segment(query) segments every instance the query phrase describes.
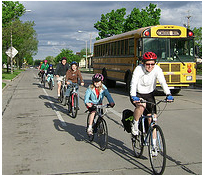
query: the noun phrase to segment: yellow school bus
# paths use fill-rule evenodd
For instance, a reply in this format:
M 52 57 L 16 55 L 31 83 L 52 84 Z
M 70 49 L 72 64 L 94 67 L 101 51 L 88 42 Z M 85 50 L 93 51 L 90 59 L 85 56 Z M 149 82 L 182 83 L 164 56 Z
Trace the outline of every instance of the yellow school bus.
M 104 81 L 107 86 L 112 87 L 116 85 L 116 81 L 122 81 L 126 83 L 127 90 L 129 90 L 131 80 L 133 71 L 138 64 L 140 64 L 141 58 L 144 53 L 149 51 L 153 52 L 157 54 L 157 63 L 162 69 L 168 85 L 173 93 L 178 93 L 183 87 L 187 87 L 191 84 L 196 82 L 195 52 L 194 39 L 194 35 L 192 31 L 184 27 L 172 25 L 158 25 L 154 26 L 146 27 L 124 33 L 99 40 L 94 43 L 94 47 L 93 66 L 94 73 L 102 73 L 105 79 Z M 157 88 L 161 86 L 159 84 L 157 81 Z

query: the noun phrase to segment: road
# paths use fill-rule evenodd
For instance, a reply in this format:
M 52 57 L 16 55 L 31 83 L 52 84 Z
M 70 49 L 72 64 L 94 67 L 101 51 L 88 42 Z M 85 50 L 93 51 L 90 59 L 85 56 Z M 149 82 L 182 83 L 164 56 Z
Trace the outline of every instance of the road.
M 86 120 L 87 114 L 84 113 L 86 109 L 84 105 L 83 100 L 86 88 L 91 82 L 91 74 L 83 74 L 85 82 L 85 87 L 80 87 L 80 109 L 77 117 L 74 119 L 67 115 L 67 108 L 56 101 L 56 86 L 52 91 L 46 88 L 41 88 L 36 69 L 30 69 L 21 73 L 18 78 L 11 82 L 9 86 L 2 92 L 2 174 L 7 175 L 20 174 L 27 175 L 68 174 L 91 174 L 105 175 L 109 174 L 118 175 L 144 175 L 153 174 L 148 157 L 147 148 L 145 148 L 142 158 L 135 158 L 132 151 L 130 135 L 124 131 L 121 122 L 121 114 L 124 109 L 133 109 L 126 92 L 123 84 L 119 83 L 115 89 L 109 89 L 116 103 L 114 108 L 110 109 L 106 118 L 108 124 L 109 136 L 108 150 L 100 151 L 96 142 L 89 143 L 85 130 Z M 167 146 L 167 162 L 164 174 L 169 175 L 177 175 L 202 174 L 202 89 L 184 89 L 175 97 L 175 101 L 167 106 L 165 110 L 161 115 L 158 121 L 164 132 Z M 161 99 L 165 97 L 158 94 L 157 99 Z

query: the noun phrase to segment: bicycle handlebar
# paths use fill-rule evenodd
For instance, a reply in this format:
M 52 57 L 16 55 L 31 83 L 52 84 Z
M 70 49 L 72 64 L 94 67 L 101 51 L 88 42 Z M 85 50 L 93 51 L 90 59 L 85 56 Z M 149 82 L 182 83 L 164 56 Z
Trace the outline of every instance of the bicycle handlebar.
M 113 108 L 109 105 L 111 104 L 107 104 L 103 105 L 91 105 L 94 106 L 98 109 L 100 108 L 100 109 L 105 107 L 106 108 Z M 90 110 L 86 110 L 85 113 L 86 113 Z
M 98 108 L 103 108 L 103 107 L 107 108 L 111 108 L 110 104 L 107 104 L 103 105 L 92 105 Z
M 167 101 L 167 99 L 165 99 L 161 100 L 156 103 L 147 101 L 148 100 L 140 99 L 140 103 L 149 103 L 155 105 L 157 105 L 161 103 L 162 102 L 169 103 L 174 101 L 175 100 Z

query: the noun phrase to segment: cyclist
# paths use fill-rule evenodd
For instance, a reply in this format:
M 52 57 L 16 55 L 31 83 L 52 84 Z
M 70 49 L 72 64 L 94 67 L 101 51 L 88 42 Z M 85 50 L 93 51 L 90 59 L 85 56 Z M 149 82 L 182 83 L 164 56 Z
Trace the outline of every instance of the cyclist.
M 150 102 L 155 102 L 154 91 L 156 87 L 156 84 L 157 80 L 158 80 L 164 91 L 167 96 L 167 98 L 166 96 L 167 101 L 171 101 L 174 99 L 171 95 L 171 93 L 166 82 L 164 75 L 161 68 L 157 65 L 155 65 L 157 57 L 156 53 L 150 52 L 145 52 L 142 58 L 143 63 L 137 66 L 134 71 L 133 74 L 131 82 L 130 95 L 131 101 L 135 107 L 134 114 L 134 120 L 131 129 L 133 135 L 138 135 L 138 123 L 139 119 L 143 113 L 146 115 L 150 114 L 152 112 L 152 108 L 150 104 L 146 103 L 140 103 L 140 99 L 142 99 L 146 100 Z M 153 143 L 155 144 L 156 140 L 157 139 L 153 139 Z M 154 111 L 156 114 L 156 107 L 154 107 Z
M 104 96 L 106 97 L 111 107 L 114 107 L 115 104 L 113 99 L 108 90 L 106 86 L 102 83 L 104 78 L 102 74 L 98 73 L 94 75 L 93 75 L 92 79 L 92 83 L 87 89 L 85 95 L 84 102 L 86 106 L 91 113 L 90 117 L 89 118 L 89 125 L 87 131 L 88 135 L 93 135 L 93 131 L 92 126 L 94 118 L 96 112 L 96 108 L 94 105 L 94 104 L 97 105 L 103 104 L 102 103 Z
M 70 93 L 71 84 L 76 84 L 76 89 L 78 94 L 78 88 L 79 88 L 77 84 L 78 82 L 78 78 L 80 78 L 81 86 L 84 86 L 84 83 L 80 70 L 78 70 L 77 62 L 74 61 L 70 63 L 71 67 L 66 73 L 67 86 L 66 95 L 65 95 L 67 100 L 69 99 Z M 78 98 L 78 102 L 79 104 L 79 100 Z M 79 96 L 78 97 L 79 99 Z
M 57 64 L 56 71 L 55 69 L 55 73 L 57 80 L 58 88 L 57 90 L 58 100 L 60 100 L 60 95 L 61 83 L 66 74 L 66 73 L 69 68 L 69 66 L 67 62 L 67 58 L 65 57 L 64 57 L 61 59 L 61 63 Z
M 50 64 L 46 74 L 46 78 L 47 82 L 51 81 L 49 80 L 52 79 L 52 82 L 54 88 L 54 79 L 53 81 L 54 73 L 54 69 L 52 64 Z
M 49 61 L 45 60 L 44 61 L 43 65 L 42 63 L 40 70 L 41 68 L 41 74 L 42 72 L 41 79 L 41 84 L 43 81 L 44 72 L 46 74 L 48 67 L 49 69 L 49 64 L 47 62 Z
M 41 66 L 43 63 L 44 62 L 40 62 L 40 64 L 38 68 L 39 72 L 38 75 L 41 79 Z

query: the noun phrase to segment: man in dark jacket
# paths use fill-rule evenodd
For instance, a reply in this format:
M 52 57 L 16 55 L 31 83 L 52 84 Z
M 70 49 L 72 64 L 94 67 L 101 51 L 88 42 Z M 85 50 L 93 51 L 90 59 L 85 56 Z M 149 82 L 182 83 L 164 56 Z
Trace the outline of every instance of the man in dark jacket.
M 61 63 L 57 64 L 56 71 L 55 69 L 55 74 L 57 79 L 58 89 L 57 91 L 58 97 L 59 100 L 60 96 L 61 83 L 64 77 L 66 77 L 66 73 L 69 68 L 69 65 L 68 65 L 66 57 L 63 57 L 61 61 Z

